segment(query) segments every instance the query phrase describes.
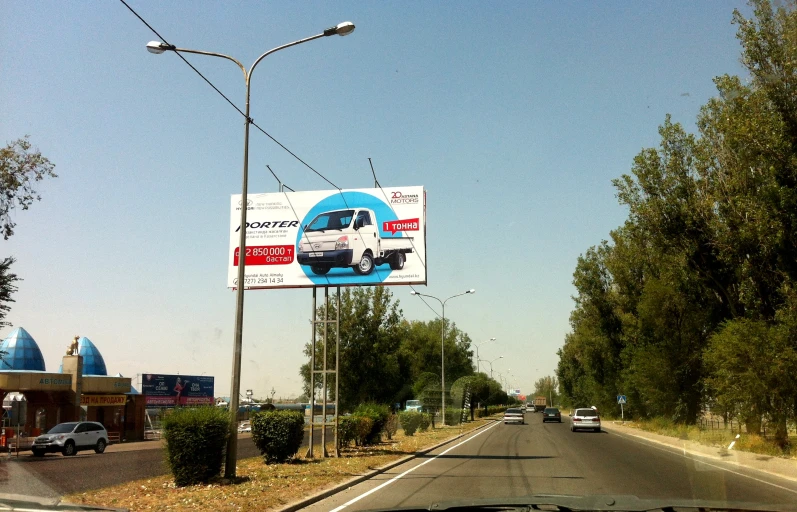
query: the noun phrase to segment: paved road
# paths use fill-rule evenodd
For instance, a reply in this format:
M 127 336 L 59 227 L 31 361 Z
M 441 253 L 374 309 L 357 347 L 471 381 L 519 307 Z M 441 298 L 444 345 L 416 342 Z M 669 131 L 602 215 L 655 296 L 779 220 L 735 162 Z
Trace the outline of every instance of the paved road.
M 27 494 L 45 497 L 59 497 L 65 494 L 110 486 L 134 480 L 148 478 L 169 473 L 164 458 L 164 449 L 144 449 L 114 452 L 110 450 L 100 456 L 92 451 L 80 452 L 75 456 L 65 457 L 59 454 L 49 454 L 42 458 L 33 457 L 30 451 L 20 453 L 20 458 L 12 457 L 9 461 L 5 453 L 0 460 L 0 493 Z M 257 457 L 259 453 L 249 435 L 239 436 L 238 447 L 238 459 Z M 320 428 L 315 431 L 316 449 L 320 449 Z M 306 450 L 309 434 L 306 432 L 301 453 Z M 332 440 L 331 431 L 328 431 L 328 440 Z
M 542 423 L 540 413 L 526 415 L 527 425 L 506 425 L 498 423 L 333 496 L 312 506 L 307 510 L 363 510 L 415 506 L 428 507 L 431 503 L 465 499 L 518 497 L 535 494 L 604 495 L 635 495 L 641 498 L 674 498 L 746 501 L 765 503 L 793 504 L 797 499 L 797 483 L 727 464 L 697 457 L 614 432 L 569 432 L 569 417 L 563 417 L 563 423 Z

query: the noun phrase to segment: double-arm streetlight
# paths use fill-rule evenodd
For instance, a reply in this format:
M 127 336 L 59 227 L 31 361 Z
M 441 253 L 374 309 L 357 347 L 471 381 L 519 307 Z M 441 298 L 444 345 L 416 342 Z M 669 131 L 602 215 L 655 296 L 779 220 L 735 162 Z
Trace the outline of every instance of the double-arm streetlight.
M 473 294 L 477 291 L 474 289 L 469 289 L 467 291 L 454 295 L 442 300 L 437 297 L 413 291 L 409 292 L 413 295 L 434 299 L 440 302 L 442 311 L 441 344 L 441 416 L 441 425 L 445 427 L 445 383 L 444 360 L 444 351 L 445 331 L 446 327 L 445 320 L 445 305 L 447 301 L 453 298 L 468 294 Z
M 482 344 L 487 343 L 491 341 L 495 341 L 496 339 L 497 338 L 493 337 L 489 339 L 475 344 L 474 345 L 476 349 L 476 353 L 477 369 L 476 368 L 477 373 L 480 372 L 480 367 L 479 360 L 480 362 L 479 353 L 479 346 Z
M 490 363 L 490 377 L 492 380 L 493 376 L 493 364 L 494 362 L 504 358 L 504 356 L 499 356 L 499 357 L 493 360 L 479 360 L 481 361 L 488 362 L 489 365 Z
M 237 415 L 239 403 L 244 295 L 246 256 L 246 231 L 248 183 L 249 133 L 252 120 L 250 116 L 250 106 L 251 76 L 256 66 L 267 56 L 280 50 L 301 44 L 312 40 L 335 35 L 345 36 L 353 32 L 356 26 L 350 22 L 344 22 L 327 29 L 319 34 L 276 47 L 260 55 L 248 70 L 236 59 L 225 54 L 180 48 L 157 41 L 150 42 L 146 45 L 148 51 L 154 54 L 161 54 L 167 51 L 190 53 L 224 58 L 235 63 L 243 72 L 246 89 L 243 174 L 242 183 L 242 193 L 239 246 L 238 251 L 239 257 L 236 287 L 237 292 L 232 377 L 230 393 L 230 433 L 226 450 L 225 467 L 225 478 L 233 478 L 236 474 L 237 446 Z

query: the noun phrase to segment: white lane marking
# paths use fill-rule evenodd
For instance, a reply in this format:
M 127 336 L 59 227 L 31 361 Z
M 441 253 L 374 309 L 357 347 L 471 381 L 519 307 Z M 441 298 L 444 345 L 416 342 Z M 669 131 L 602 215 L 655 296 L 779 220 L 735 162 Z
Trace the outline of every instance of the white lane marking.
M 458 447 L 500 424 L 501 424 L 500 420 L 493 425 L 484 429 L 470 437 L 449 448 L 437 455 L 413 467 L 372 489 L 354 498 L 340 506 L 330 511 L 331 512 L 338 512 L 362 499 L 396 481 L 417 469 Z
M 732 470 L 694 458 L 695 457 L 710 457 L 707 455 L 701 454 L 689 451 L 689 454 L 693 456 L 690 460 L 724 471 L 775 487 L 792 493 L 797 494 L 797 490 L 786 487 L 764 480 Z M 677 455 L 678 453 L 670 449 L 653 446 L 651 443 L 639 441 L 635 439 L 629 439 L 630 441 L 650 447 L 670 454 Z M 638 437 L 654 443 L 658 441 L 649 439 L 629 433 L 620 433 L 615 431 L 616 434 L 622 437 Z M 684 457 L 687 458 L 686 455 L 687 452 L 684 446 Z M 757 470 L 754 468 L 748 468 L 752 470 Z M 781 478 L 790 479 L 786 477 L 779 477 Z

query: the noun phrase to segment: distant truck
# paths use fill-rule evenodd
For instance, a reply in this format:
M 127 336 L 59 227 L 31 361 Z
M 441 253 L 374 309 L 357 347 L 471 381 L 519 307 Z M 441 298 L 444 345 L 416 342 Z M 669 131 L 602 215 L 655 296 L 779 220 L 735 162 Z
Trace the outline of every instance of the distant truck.
M 382 237 L 375 211 L 364 208 L 352 208 L 325 212 L 318 215 L 308 224 L 303 227 L 303 232 L 298 245 L 297 260 L 300 265 L 309 266 L 315 275 L 325 275 L 333 268 L 342 268 L 351 267 L 358 275 L 370 275 L 374 267 L 388 263 L 393 271 L 403 269 L 406 259 L 406 254 L 413 252 L 412 237 Z M 393 222 L 392 230 L 401 231 L 401 222 Z M 406 229 L 418 230 L 418 226 L 413 225 Z M 418 221 L 406 221 L 410 223 Z
M 406 412 L 407 411 L 411 411 L 422 412 L 422 405 L 420 400 L 407 400 L 405 407 Z
M 534 407 L 535 411 L 539 412 L 544 410 L 546 408 L 547 404 L 547 398 L 543 396 L 539 396 L 534 398 Z

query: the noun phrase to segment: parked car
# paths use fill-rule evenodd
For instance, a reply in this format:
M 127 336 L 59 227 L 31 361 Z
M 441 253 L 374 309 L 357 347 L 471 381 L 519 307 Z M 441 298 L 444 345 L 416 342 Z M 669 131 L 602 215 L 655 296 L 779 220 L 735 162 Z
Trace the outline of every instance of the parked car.
M 525 424 L 524 416 L 522 411 L 518 408 L 508 408 L 505 412 L 503 420 L 505 424 L 510 423 L 516 423 Z
M 102 423 L 83 421 L 61 423 L 36 438 L 31 448 L 34 456 L 40 457 L 49 452 L 59 452 L 66 456 L 76 455 L 78 451 L 93 449 L 97 453 L 103 453 L 109 442 L 108 434 Z
M 251 424 L 249 421 L 245 421 L 240 423 L 238 429 L 238 433 L 249 433 L 253 430 L 251 428 Z
M 572 417 L 572 421 L 570 429 L 573 432 L 580 429 L 589 429 L 597 432 L 601 432 L 601 424 L 599 415 L 596 409 L 590 408 L 581 408 L 576 409 Z
M 558 408 L 553 407 L 549 407 L 544 409 L 543 414 L 543 422 L 551 421 L 555 421 L 561 423 L 561 413 Z

